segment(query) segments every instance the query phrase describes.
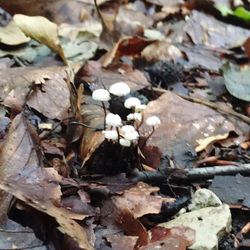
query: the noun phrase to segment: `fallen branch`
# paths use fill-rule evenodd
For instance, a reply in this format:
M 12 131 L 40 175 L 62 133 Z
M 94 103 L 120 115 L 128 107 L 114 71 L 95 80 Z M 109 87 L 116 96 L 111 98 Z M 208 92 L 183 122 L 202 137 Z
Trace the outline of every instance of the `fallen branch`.
M 157 172 L 137 171 L 135 170 L 130 177 L 133 182 L 143 181 L 148 183 L 157 182 L 163 182 L 171 180 L 184 180 L 190 181 L 199 179 L 202 180 L 210 179 L 217 175 L 227 175 L 246 174 L 250 174 L 250 164 L 242 164 L 237 166 L 233 165 L 219 166 L 215 166 L 199 168 L 189 169 L 191 170 L 172 168 L 168 168 L 163 172 L 155 171 Z
M 250 164 L 241 164 L 243 165 L 233 166 L 235 165 L 221 166 L 206 167 L 200 168 L 195 168 L 187 171 L 186 173 L 186 177 L 188 180 L 199 179 L 209 179 L 217 175 L 227 175 L 246 174 L 250 174 Z

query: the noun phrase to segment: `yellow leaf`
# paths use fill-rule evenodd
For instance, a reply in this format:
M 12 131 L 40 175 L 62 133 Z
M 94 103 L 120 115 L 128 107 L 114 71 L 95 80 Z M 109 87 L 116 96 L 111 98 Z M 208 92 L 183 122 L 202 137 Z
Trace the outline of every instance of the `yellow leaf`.
M 26 36 L 25 35 L 22 31 L 16 24 L 16 23 L 12 21 L 5 27 L 0 27 L 0 43 L 1 43 L 12 46 L 19 45 L 30 41 L 30 38 Z
M 47 46 L 53 51 L 59 55 L 63 60 L 66 65 L 67 61 L 62 48 L 60 44 L 60 41 L 58 37 L 58 27 L 56 24 L 41 16 L 28 16 L 20 14 L 16 14 L 13 18 L 18 27 L 23 31 L 25 35 L 30 37 L 35 40 Z

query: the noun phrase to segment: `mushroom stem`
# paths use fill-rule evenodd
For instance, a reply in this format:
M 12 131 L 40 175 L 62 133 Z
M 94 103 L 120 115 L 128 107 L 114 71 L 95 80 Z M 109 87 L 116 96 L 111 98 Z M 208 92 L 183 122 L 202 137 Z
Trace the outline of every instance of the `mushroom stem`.
M 102 100 L 101 104 L 102 102 L 102 106 L 104 113 L 104 130 L 106 127 L 106 116 L 107 114 L 105 104 Z

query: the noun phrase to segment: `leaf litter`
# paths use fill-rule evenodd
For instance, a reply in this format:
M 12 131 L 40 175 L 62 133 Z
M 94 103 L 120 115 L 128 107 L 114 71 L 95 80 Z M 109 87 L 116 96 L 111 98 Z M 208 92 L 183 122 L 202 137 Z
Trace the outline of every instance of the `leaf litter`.
M 222 16 L 207 10 L 205 4 L 198 1 L 143 1 L 42 1 L 35 4 L 30 0 L 28 9 L 18 1 L 14 4 L 0 1 L 0 7 L 14 15 L 12 21 L 0 30 L 0 57 L 9 57 L 11 62 L 1 61 L 0 100 L 1 109 L 0 118 L 0 165 L 1 233 L 3 248 L 13 247 L 46 249 L 48 242 L 57 249 L 156 249 L 185 249 L 199 244 L 196 235 L 197 231 L 185 226 L 178 226 L 170 229 L 159 226 L 161 222 L 172 221 L 181 208 L 188 217 L 187 203 L 191 202 L 193 192 L 200 188 L 210 188 L 225 203 L 229 204 L 233 215 L 236 207 L 243 216 L 250 204 L 246 189 L 250 144 L 247 78 L 249 62 L 247 42 L 250 34 L 247 25 L 247 6 L 232 5 L 230 1 L 222 1 L 236 15 L 223 15 L 225 9 L 220 8 Z M 106 113 L 119 114 L 123 127 L 104 127 Z M 119 82 L 125 83 L 131 92 L 117 97 L 109 88 Z M 98 89 L 109 91 L 110 99 L 103 103 L 92 99 L 91 94 Z M 38 218 L 42 213 L 44 231 L 39 233 L 37 222 L 28 219 L 27 214 Z M 231 243 L 229 234 L 223 240 L 219 234 L 216 238 L 222 248 Z M 124 107 L 125 100 L 132 97 L 141 105 Z M 234 243 L 239 245 L 241 231 L 233 228 L 234 233 L 239 233 Z M 237 168 L 246 170 L 244 176 L 236 175 Z M 106 138 L 107 129 L 112 132 L 113 138 Z M 26 235 L 26 241 L 18 237 L 19 232 Z M 124 132 L 125 127 L 134 131 Z M 213 9 L 219 7 L 210 3 Z M 8 243 L 4 237 L 11 238 Z M 157 123 L 148 122 L 148 118 Z

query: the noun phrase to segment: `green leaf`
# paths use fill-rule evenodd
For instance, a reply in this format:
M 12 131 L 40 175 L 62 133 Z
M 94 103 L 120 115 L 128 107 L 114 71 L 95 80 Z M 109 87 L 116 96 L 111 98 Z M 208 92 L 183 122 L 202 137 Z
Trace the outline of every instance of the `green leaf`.
M 234 66 L 227 64 L 222 69 L 225 85 L 229 93 L 233 96 L 241 100 L 248 101 L 249 103 L 250 99 L 250 80 L 249 82 L 250 76 L 250 67 L 242 68 L 238 68 Z
M 243 7 L 237 7 L 234 12 L 234 15 L 242 19 L 247 22 L 250 22 L 250 11 L 247 10 Z

